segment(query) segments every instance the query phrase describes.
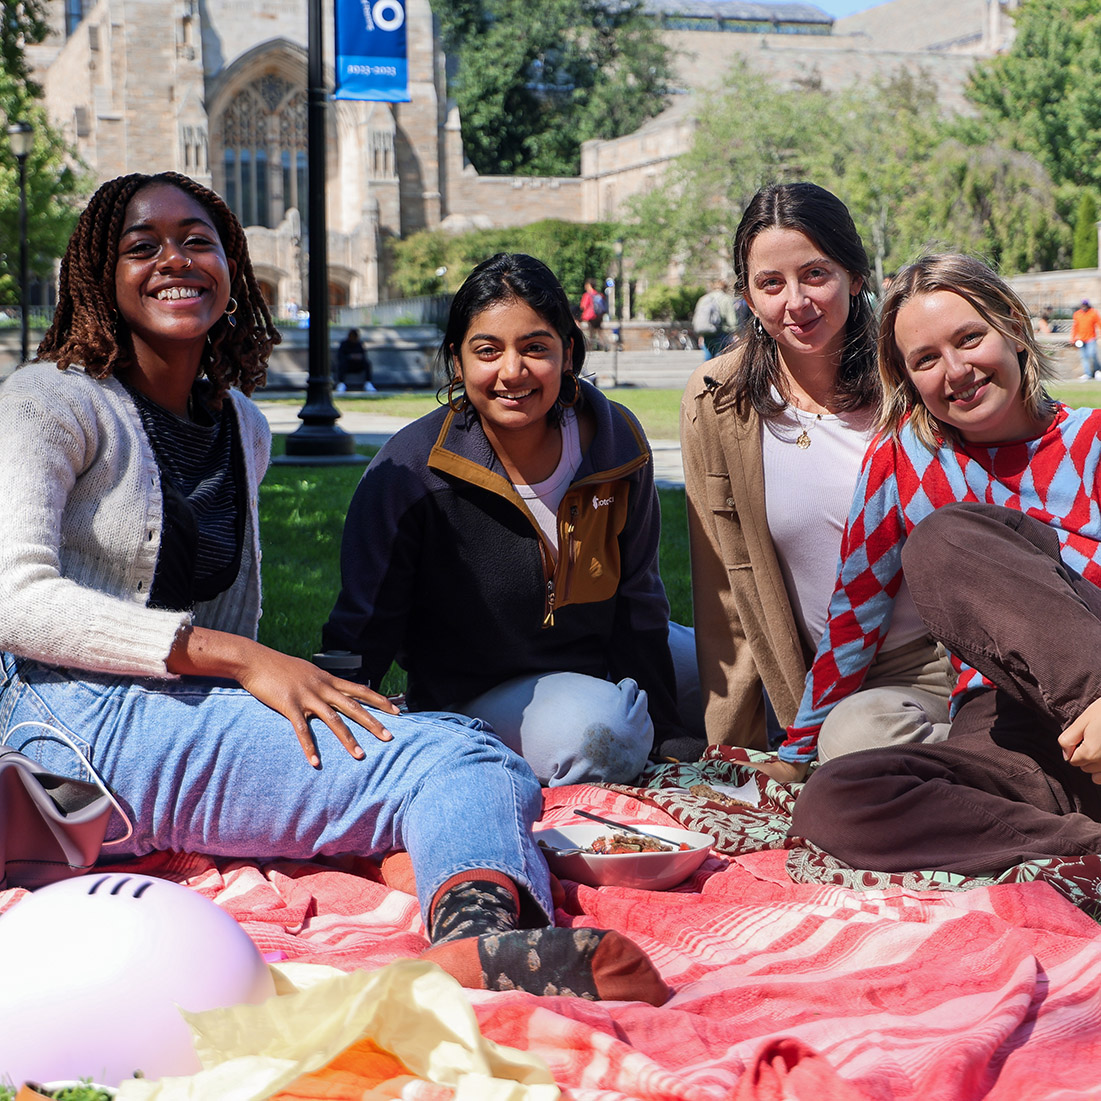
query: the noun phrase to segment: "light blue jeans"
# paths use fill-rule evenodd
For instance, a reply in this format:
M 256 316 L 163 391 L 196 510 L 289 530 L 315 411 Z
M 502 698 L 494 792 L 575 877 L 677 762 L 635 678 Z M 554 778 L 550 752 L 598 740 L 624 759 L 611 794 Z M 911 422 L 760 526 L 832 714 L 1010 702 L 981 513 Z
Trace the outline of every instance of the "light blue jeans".
M 647 709 L 647 696 L 630 677 L 617 683 L 573 672 L 555 672 L 514 678 L 459 706 L 457 711 L 487 721 L 503 743 L 525 759 L 545 786 L 600 782 L 627 783 L 637 778 L 646 765 L 654 737 L 654 728 Z M 670 622 L 669 639 L 677 681 L 678 707 L 684 728 L 704 739 L 701 701 L 693 629 Z
M 1088 340 L 1083 343 L 1079 350 L 1083 373 L 1083 377 L 1088 376 L 1092 376 L 1098 371 L 1099 367 L 1097 355 L 1097 344 L 1096 340 Z
M 527 891 L 549 921 L 553 914 L 547 866 L 529 831 L 541 808 L 541 790 L 530 768 L 477 721 L 433 712 L 396 716 L 376 712 L 394 737 L 382 743 L 367 731 L 353 729 L 367 757 L 353 759 L 323 724 L 313 721 L 322 769 L 311 769 L 288 721 L 231 682 L 189 677 L 172 680 L 120 678 L 49 667 L 3 653 L 3 679 L 0 683 L 0 738 L 56 774 L 92 779 L 63 740 L 26 721 L 58 727 L 78 744 L 134 823 L 133 837 L 104 855 L 140 855 L 158 849 L 260 859 L 353 853 L 372 858 L 403 848 L 411 855 L 423 915 L 440 885 L 455 873 L 476 869 L 498 870 Z M 122 832 L 120 823 L 111 823 L 107 841 Z

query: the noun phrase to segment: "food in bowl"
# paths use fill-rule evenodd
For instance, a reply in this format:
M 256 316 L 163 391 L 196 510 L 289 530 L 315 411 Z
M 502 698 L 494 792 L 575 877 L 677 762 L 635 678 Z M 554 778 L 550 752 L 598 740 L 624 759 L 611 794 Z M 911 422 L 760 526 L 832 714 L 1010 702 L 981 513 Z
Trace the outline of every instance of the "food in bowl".
M 669 846 L 659 851 L 646 851 L 637 847 L 637 842 L 649 842 L 648 838 L 631 836 L 632 850 L 619 852 L 596 852 L 593 845 L 601 838 L 621 836 L 604 825 L 565 825 L 536 831 L 534 836 L 543 851 L 550 868 L 557 876 L 591 886 L 618 886 L 638 889 L 661 890 L 667 889 L 687 879 L 708 857 L 713 840 L 709 835 L 670 826 L 656 826 L 646 823 L 645 830 Z
M 638 835 L 626 833 L 615 833 L 610 835 L 603 835 L 595 839 L 589 847 L 594 854 L 617 855 L 627 853 L 681 851 L 687 851 L 690 847 L 685 841 L 677 845 Z

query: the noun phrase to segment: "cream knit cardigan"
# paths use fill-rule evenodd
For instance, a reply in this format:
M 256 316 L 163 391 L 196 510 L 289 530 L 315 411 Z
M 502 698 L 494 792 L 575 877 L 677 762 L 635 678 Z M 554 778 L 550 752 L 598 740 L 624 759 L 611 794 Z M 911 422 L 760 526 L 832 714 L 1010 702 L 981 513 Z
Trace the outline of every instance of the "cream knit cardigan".
M 75 367 L 60 372 L 53 363 L 32 363 L 17 370 L 0 388 L 0 649 L 54 665 L 121 675 L 167 677 L 166 660 L 179 630 L 188 623 L 255 637 L 260 613 L 260 565 L 257 494 L 270 457 L 270 429 L 256 405 L 237 392 L 230 393 L 243 445 L 247 510 L 240 572 L 231 588 L 188 614 L 147 608 L 162 532 L 162 491 L 157 463 L 134 403 L 121 383 L 113 377 L 97 381 Z

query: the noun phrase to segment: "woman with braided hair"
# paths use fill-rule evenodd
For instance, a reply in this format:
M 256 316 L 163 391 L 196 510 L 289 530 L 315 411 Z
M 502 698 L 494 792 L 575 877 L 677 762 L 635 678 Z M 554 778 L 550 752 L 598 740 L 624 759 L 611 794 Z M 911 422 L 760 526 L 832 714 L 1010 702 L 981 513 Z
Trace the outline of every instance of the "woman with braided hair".
M 379 857 L 404 849 L 432 942 L 429 956 L 467 985 L 664 1000 L 665 988 L 643 953 L 615 932 L 552 929 L 549 872 L 529 833 L 542 801 L 532 771 L 474 721 L 442 715 L 403 716 L 378 693 L 257 643 L 260 591 L 257 492 L 269 458 L 270 430 L 248 395 L 262 380 L 276 332 L 256 284 L 240 224 L 218 196 L 182 175 L 123 176 L 102 186 L 85 208 L 62 263 L 57 314 L 35 362 L 18 369 L 0 390 L 0 495 L 7 513 L 0 535 L 0 739 L 62 776 L 76 771 L 71 744 L 113 793 L 130 826 L 111 851 L 129 856 L 170 849 L 263 859 L 345 853 Z

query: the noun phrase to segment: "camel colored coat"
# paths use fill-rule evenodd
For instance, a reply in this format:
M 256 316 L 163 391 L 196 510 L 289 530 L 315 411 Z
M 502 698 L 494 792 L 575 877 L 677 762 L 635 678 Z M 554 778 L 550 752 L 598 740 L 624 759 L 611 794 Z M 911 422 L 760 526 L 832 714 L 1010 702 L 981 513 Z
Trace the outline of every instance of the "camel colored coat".
M 760 419 L 752 409 L 738 414 L 732 380 L 740 352 L 736 351 L 705 362 L 690 378 L 681 403 L 681 432 L 691 553 L 695 635 L 708 742 L 767 750 L 762 684 L 783 727 L 794 722 L 813 651 L 800 636 L 767 524 Z

